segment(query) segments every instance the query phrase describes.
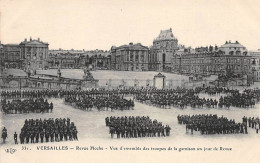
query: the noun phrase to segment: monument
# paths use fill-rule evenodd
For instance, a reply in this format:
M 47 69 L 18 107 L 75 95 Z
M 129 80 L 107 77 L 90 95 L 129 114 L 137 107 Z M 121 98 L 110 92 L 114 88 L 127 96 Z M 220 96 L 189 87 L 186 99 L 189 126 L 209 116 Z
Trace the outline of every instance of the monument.
M 165 76 L 163 74 L 159 73 L 156 75 L 155 75 L 153 79 L 154 83 L 154 87 L 158 89 L 164 89 L 165 87 Z
M 97 88 L 98 86 L 98 80 L 94 79 L 93 75 L 91 74 L 89 70 L 85 68 L 84 71 L 83 79 L 81 85 L 81 89 L 86 90 L 86 89 Z

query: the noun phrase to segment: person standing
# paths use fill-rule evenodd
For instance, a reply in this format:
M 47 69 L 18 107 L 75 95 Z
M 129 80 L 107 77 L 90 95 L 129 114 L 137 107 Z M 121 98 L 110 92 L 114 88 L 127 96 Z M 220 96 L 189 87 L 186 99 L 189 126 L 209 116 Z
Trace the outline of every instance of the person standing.
M 258 135 L 259 127 L 259 123 L 256 123 L 255 128 L 256 128 L 256 132 Z
M 14 140 L 15 144 L 18 144 L 17 139 L 17 133 L 15 131 L 14 136 Z
M 20 143 L 23 144 L 24 144 L 24 137 L 22 131 L 19 136 L 20 140 Z

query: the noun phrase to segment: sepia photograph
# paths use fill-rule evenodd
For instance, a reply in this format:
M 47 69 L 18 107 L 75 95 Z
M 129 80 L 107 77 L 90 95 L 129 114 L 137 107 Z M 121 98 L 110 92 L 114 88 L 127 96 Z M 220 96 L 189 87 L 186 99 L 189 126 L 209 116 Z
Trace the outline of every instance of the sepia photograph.
M 260 1 L 252 0 L 115 0 L 0 0 L 0 163 L 260 163 L 260 156 L 260 44 Z

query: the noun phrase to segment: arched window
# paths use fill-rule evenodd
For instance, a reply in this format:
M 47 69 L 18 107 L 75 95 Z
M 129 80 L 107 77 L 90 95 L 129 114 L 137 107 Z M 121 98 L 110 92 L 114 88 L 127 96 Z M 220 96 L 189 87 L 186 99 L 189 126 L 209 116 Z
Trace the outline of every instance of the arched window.
M 230 51 L 229 54 L 230 55 L 234 55 L 234 51 Z
M 241 52 L 240 51 L 236 51 L 236 55 L 241 55 Z

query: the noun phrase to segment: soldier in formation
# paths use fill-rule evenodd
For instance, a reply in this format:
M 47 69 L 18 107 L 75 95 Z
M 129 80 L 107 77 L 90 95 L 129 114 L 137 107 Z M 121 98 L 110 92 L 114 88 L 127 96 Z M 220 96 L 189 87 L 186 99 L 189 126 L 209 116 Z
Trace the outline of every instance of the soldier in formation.
M 13 113 L 15 114 L 20 113 L 18 114 L 27 113 L 39 113 L 52 112 L 53 108 L 53 102 L 49 103 L 47 99 L 40 98 L 34 99 L 30 98 L 32 99 L 26 99 L 24 100 L 18 99 L 10 101 L 5 100 L 7 99 L 2 100 L 2 109 L 4 113 L 9 114 Z
M 150 119 L 147 115 L 147 117 L 143 116 L 143 117 L 138 116 L 136 117 L 132 116 L 126 117 L 128 116 L 116 117 L 113 116 L 105 118 L 105 123 L 108 128 L 109 126 L 109 133 L 111 134 L 111 138 L 113 138 L 115 134 L 117 138 L 128 138 L 149 137 L 161 137 L 170 136 L 170 130 L 171 130 L 170 126 L 166 125 L 167 126 L 162 125 L 162 123 L 157 121 L 156 119 L 154 120 Z
M 133 109 L 134 105 L 134 101 L 130 99 L 131 100 L 124 99 L 123 96 L 116 95 L 112 95 L 108 97 L 102 96 L 98 96 L 92 97 L 88 95 L 83 95 L 79 96 L 73 95 L 68 95 L 70 96 L 66 96 L 64 100 L 65 103 L 71 105 L 76 108 L 78 108 L 84 110 L 91 110 L 94 106 L 99 111 L 104 110 L 102 111 L 107 111 L 109 108 L 112 112 L 112 110 L 128 110 Z
M 33 119 L 25 120 L 24 126 L 22 127 L 21 132 L 19 136 L 21 145 L 22 144 L 34 143 L 53 142 L 65 141 L 69 140 L 71 141 L 74 140 L 78 140 L 78 131 L 73 121 L 72 123 L 69 118 L 65 119 L 66 118 L 57 118 L 55 119 L 51 118 L 49 119 L 43 119 L 45 120 L 39 119 Z
M 186 126 L 186 132 L 190 131 L 192 135 L 194 131 L 198 131 L 202 134 L 240 134 L 238 133 L 244 134 L 248 134 L 247 129 L 247 125 L 244 123 L 236 123 L 234 119 L 233 120 L 229 120 L 225 117 L 219 117 L 216 115 L 210 115 L 200 114 L 198 115 L 191 115 L 193 116 L 187 115 L 178 115 L 177 117 L 179 125 L 180 124 L 185 124 Z
M 248 127 L 252 127 L 250 128 L 255 129 L 257 134 L 259 133 L 260 121 L 259 117 L 250 117 L 248 118 L 244 116 L 242 119 L 244 123 L 248 124 Z
M 168 108 L 172 106 L 183 108 L 185 108 L 188 106 L 195 108 L 200 108 L 204 107 L 211 108 L 228 108 L 231 106 L 235 107 L 248 108 L 253 107 L 256 103 L 260 101 L 260 89 L 247 89 L 240 93 L 239 90 L 231 90 L 227 88 L 209 87 L 199 87 L 192 89 L 182 88 L 178 87 L 174 89 L 139 88 L 141 89 L 130 88 L 107 90 L 103 89 L 77 90 L 36 90 L 14 91 L 1 91 L 1 98 L 4 99 L 29 98 L 65 98 L 65 102 L 70 103 L 75 103 L 76 106 L 83 109 L 90 109 L 94 106 L 101 110 L 104 108 L 119 109 L 127 109 L 134 106 L 133 101 L 127 102 L 123 97 L 129 96 L 134 97 L 137 101 L 159 107 L 164 108 Z M 221 96 L 218 100 L 216 99 L 202 98 L 198 95 L 202 93 L 206 93 L 210 95 L 225 94 L 225 96 Z M 112 104 L 110 100 L 113 96 Z M 95 101 L 98 101 L 97 105 Z M 100 103 L 99 101 L 104 101 Z

